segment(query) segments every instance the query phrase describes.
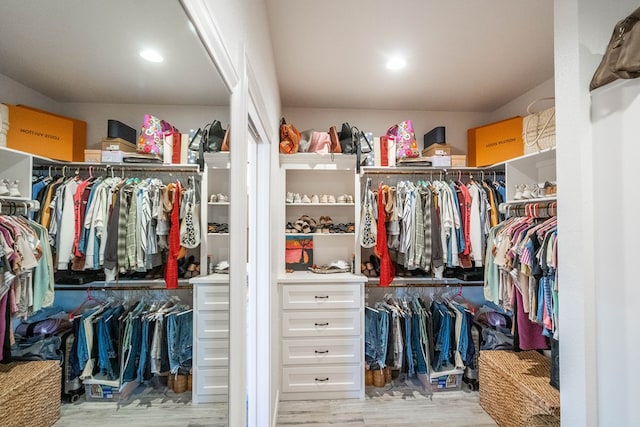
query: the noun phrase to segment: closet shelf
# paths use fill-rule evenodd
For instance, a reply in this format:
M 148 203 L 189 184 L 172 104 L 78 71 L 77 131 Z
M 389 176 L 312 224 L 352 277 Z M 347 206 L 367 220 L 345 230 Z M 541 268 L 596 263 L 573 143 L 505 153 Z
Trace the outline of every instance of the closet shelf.
M 156 279 L 152 280 L 129 280 L 107 281 L 95 281 L 79 285 L 73 284 L 55 284 L 55 291 L 68 291 L 93 289 L 116 290 L 175 290 L 173 289 L 167 289 L 164 279 Z M 178 289 L 191 289 L 192 286 L 188 279 L 178 279 Z
M 507 206 L 512 205 L 533 204 L 543 202 L 553 202 L 557 201 L 557 196 L 546 196 L 548 197 L 543 197 L 526 199 L 514 200 L 502 203 L 500 204 Z
M 230 205 L 230 202 L 207 202 L 208 205 L 215 206 L 226 206 Z
M 484 286 L 484 281 L 465 281 L 455 278 L 441 278 L 441 279 L 429 277 L 395 277 L 389 287 L 427 287 L 458 286 Z M 366 287 L 377 288 L 384 288 L 379 286 L 380 281 L 379 278 L 368 278 L 365 284 Z
M 361 168 L 361 175 L 374 174 L 380 174 L 399 175 L 403 174 L 412 175 L 419 173 L 438 172 L 458 171 L 469 172 L 497 172 L 499 173 L 504 171 L 504 165 L 492 165 L 494 166 L 480 167 L 443 167 L 421 166 L 384 167 L 370 166 L 365 166 Z
M 355 236 L 355 233 L 285 233 L 286 236 L 310 237 L 323 236 L 333 236 L 331 237 L 340 236 Z
M 324 207 L 341 206 L 354 207 L 356 203 L 286 203 L 286 206 L 303 206 Z

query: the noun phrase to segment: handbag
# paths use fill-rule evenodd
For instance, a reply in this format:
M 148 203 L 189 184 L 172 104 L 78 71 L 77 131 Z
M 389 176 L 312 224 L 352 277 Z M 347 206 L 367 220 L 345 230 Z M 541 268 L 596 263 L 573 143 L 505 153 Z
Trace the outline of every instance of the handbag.
M 291 124 L 287 124 L 283 116 L 281 120 L 280 129 L 280 135 L 279 152 L 286 154 L 294 154 L 298 152 L 301 135 L 299 130 L 295 126 Z
M 141 131 L 137 146 L 137 152 L 143 154 L 152 154 L 162 157 L 163 151 L 164 136 L 165 132 L 171 131 L 173 128 L 169 123 L 151 114 L 145 114 L 143 120 Z
M 542 98 L 534 101 L 527 106 L 527 115 L 523 119 L 523 125 L 522 136 L 524 144 L 524 154 L 535 153 L 545 149 L 556 147 L 555 109 L 555 107 L 548 108 L 539 112 L 533 112 L 532 108 L 537 102 L 545 100 L 555 100 L 552 97 L 548 98 Z
M 389 128 L 387 132 L 387 136 L 391 136 L 395 139 L 396 147 L 396 159 L 415 158 L 420 156 L 420 152 L 418 148 L 413 125 L 411 120 L 406 120 Z
M 365 189 L 363 193 L 363 199 L 360 224 L 359 237 L 359 242 L 362 248 L 371 248 L 375 246 L 377 241 L 377 226 L 373 210 L 372 200 L 374 196 L 370 189 L 371 183 L 371 179 L 367 178 Z
M 311 136 L 308 152 L 311 152 L 319 154 L 328 154 L 332 152 L 331 148 L 332 142 L 328 132 L 324 132 L 312 131 Z
M 229 129 L 225 130 L 222 126 L 220 120 L 213 120 L 212 122 L 207 124 L 203 127 L 196 130 L 189 143 L 189 151 L 198 154 L 193 156 L 197 158 L 197 163 L 202 171 L 204 165 L 204 152 L 211 152 L 228 151 L 228 146 Z M 227 148 L 226 151 L 222 148 Z
M 590 91 L 610 83 L 620 78 L 625 79 L 632 79 L 640 76 L 640 24 L 637 23 L 640 19 L 640 7 L 624 19 L 616 23 L 613 32 L 602 59 L 594 74 L 590 84 Z

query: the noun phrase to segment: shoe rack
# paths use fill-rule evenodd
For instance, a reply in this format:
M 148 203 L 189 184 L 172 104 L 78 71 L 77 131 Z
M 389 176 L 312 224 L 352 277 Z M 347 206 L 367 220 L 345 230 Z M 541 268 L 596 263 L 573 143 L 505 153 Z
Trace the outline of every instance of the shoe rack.
M 313 264 L 325 265 L 338 258 L 352 264 L 354 254 L 359 259 L 359 249 L 356 244 L 357 235 L 360 192 L 359 178 L 356 172 L 355 156 L 338 154 L 330 155 L 320 155 L 313 153 L 300 153 L 293 155 L 280 155 L 283 185 L 281 186 L 284 209 L 281 226 L 282 236 L 282 255 L 284 255 L 286 236 L 301 236 L 313 238 Z M 282 272 L 286 271 L 284 258 L 281 263 Z
M 0 195 L 0 199 L 12 201 L 24 201 L 31 200 L 31 176 L 34 156 L 26 153 L 3 147 L 0 147 L 0 181 L 7 180 L 9 184 L 14 186 L 13 191 L 13 195 Z
M 202 179 L 201 198 L 201 225 L 207 229 L 203 231 L 203 237 L 201 248 L 201 274 L 205 275 L 209 273 L 209 263 L 213 263 L 213 267 L 218 265 L 222 266 L 229 261 L 229 246 L 230 242 L 229 229 L 229 217 L 230 197 L 229 193 L 230 173 L 230 158 L 228 152 L 205 153 L 205 168 Z
M 533 202 L 556 201 L 556 152 L 555 148 L 551 148 L 535 153 L 529 154 L 513 159 L 504 162 L 506 181 L 506 193 L 508 202 L 513 204 Z M 536 196 L 535 186 L 540 187 Z

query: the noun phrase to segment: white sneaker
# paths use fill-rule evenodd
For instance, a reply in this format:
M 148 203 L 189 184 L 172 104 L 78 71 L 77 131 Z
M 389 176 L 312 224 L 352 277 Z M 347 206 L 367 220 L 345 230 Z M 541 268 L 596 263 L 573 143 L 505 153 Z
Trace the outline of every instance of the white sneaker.
M 311 199 L 311 203 L 317 204 L 319 203 L 319 199 L 318 195 L 314 194 L 315 195 L 312 195 Z
M 523 190 L 521 186 L 520 185 L 516 185 L 516 191 L 514 196 L 514 200 L 521 200 L 523 197 Z
M 346 203 L 353 204 L 354 202 L 353 196 L 351 195 L 347 195 L 347 199 Z
M 15 181 L 9 181 L 9 187 L 8 185 L 9 195 L 11 197 L 20 197 L 22 196 L 18 188 L 19 181 L 17 180 L 13 180 Z
M 229 200 L 228 196 L 224 195 L 220 193 L 217 196 L 218 202 L 220 202 L 224 203 L 229 201 Z
M 3 179 L 4 180 L 0 180 L 0 196 L 7 196 L 11 193 L 9 193 L 8 185 L 8 181 Z
M 531 190 L 528 185 L 525 184 L 522 193 L 522 198 L 525 199 L 529 199 L 533 198 L 533 196 Z
M 328 203 L 336 203 L 336 199 L 334 195 L 329 195 L 328 198 Z
M 328 203 L 328 196 L 325 194 L 323 194 L 320 198 L 320 203 Z
M 294 194 L 291 192 L 287 192 L 286 195 L 286 203 L 293 203 L 294 198 Z
M 304 194 L 301 199 L 301 202 L 304 203 L 311 203 L 311 199 L 305 194 Z
M 301 198 L 299 193 L 295 193 L 293 197 L 293 203 L 301 203 Z
M 343 203 L 341 204 L 347 203 L 347 195 L 345 194 L 341 194 L 343 195 L 339 195 L 336 200 L 338 204 L 339 203 Z

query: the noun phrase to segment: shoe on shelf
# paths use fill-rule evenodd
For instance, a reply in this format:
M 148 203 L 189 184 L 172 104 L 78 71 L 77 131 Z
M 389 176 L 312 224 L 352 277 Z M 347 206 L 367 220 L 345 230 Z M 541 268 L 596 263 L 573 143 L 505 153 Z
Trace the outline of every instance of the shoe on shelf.
M 209 200 L 210 203 L 214 203 L 218 201 L 217 199 L 217 195 L 215 194 L 211 194 Z
M 291 192 L 287 192 L 286 195 L 286 200 L 285 198 L 286 203 L 293 203 L 294 199 L 294 194 Z
M 20 197 L 22 196 L 18 188 L 19 181 L 17 180 L 13 180 L 15 181 L 9 181 L 9 187 L 8 185 L 9 195 L 11 197 Z
M 516 190 L 515 194 L 513 198 L 515 200 L 521 200 L 523 197 L 523 190 L 522 186 L 518 185 L 515 186 Z
M 324 194 L 320 197 L 320 203 L 328 203 L 328 195 Z
M 314 194 L 315 195 L 312 195 L 311 199 L 311 203 L 317 204 L 319 203 L 319 199 L 318 195 Z
M 351 195 L 346 195 L 347 199 L 346 203 L 353 204 L 354 202 L 353 196 Z
M 533 196 L 531 190 L 528 185 L 525 184 L 523 188 L 522 194 L 522 198 L 525 199 L 529 199 L 533 198 Z
M 223 203 L 229 202 L 229 197 L 223 194 L 219 193 L 217 196 L 218 202 Z
M 304 203 L 311 203 L 311 199 L 305 194 L 304 194 L 301 199 L 301 202 Z
M 295 193 L 293 197 L 293 203 L 301 203 L 301 197 L 299 193 Z
M 342 204 L 347 203 L 347 195 L 345 194 L 341 194 L 343 195 L 339 195 L 336 199 L 336 202 Z
M 8 187 L 8 181 L 3 179 L 4 180 L 0 180 L 0 196 L 8 196 L 10 193 Z
M 336 203 L 336 199 L 334 195 L 329 195 L 328 198 L 328 203 Z

